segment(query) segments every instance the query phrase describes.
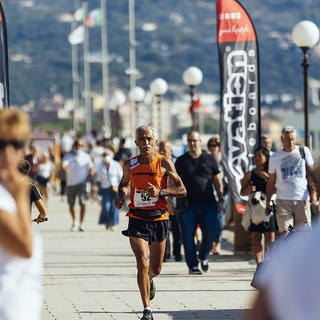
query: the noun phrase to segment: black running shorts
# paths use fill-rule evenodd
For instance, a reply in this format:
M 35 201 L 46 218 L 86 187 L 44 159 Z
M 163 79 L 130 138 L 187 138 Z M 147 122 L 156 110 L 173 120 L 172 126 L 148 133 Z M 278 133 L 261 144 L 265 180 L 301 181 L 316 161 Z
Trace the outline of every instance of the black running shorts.
M 141 238 L 149 242 L 149 244 L 156 242 L 161 242 L 166 239 L 169 231 L 169 220 L 153 221 L 146 221 L 138 219 L 129 218 L 128 229 L 123 231 L 122 230 L 122 234 L 128 237 L 134 237 Z

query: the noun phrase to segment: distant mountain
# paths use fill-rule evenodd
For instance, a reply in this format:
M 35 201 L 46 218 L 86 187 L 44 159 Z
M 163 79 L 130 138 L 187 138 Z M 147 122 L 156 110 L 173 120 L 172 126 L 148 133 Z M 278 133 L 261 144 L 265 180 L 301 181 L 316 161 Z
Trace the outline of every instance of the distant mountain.
M 147 89 L 154 78 L 162 77 L 172 84 L 183 86 L 181 73 L 190 65 L 197 65 L 204 72 L 204 79 L 198 90 L 215 93 L 219 93 L 219 72 L 216 41 L 216 18 L 215 1 L 167 0 L 136 0 L 136 46 L 137 67 L 143 75 L 137 84 Z M 38 102 L 57 93 L 67 97 L 72 97 L 71 68 L 71 45 L 66 41 L 71 29 L 71 22 L 61 22 L 61 15 L 71 13 L 74 9 L 74 3 L 81 5 L 81 1 L 61 0 L 12 0 L 3 2 L 7 21 L 10 62 L 10 86 L 12 104 L 21 104 L 33 100 Z M 241 2 L 251 16 L 256 28 L 259 41 L 261 76 L 261 93 L 289 93 L 301 96 L 302 92 L 302 53 L 290 40 L 292 28 L 298 21 L 308 19 L 320 25 L 319 0 L 266 0 L 262 1 L 250 0 L 242 0 Z M 129 65 L 128 22 L 128 0 L 107 0 L 110 87 L 111 91 L 118 87 L 127 91 L 129 87 L 129 78 L 125 72 Z M 101 64 L 92 62 L 91 67 L 92 90 L 101 92 L 102 83 Z M 310 76 L 319 79 L 320 57 L 320 47 L 310 52 Z M 90 33 L 90 51 L 97 54 L 100 50 L 101 40 L 99 28 L 91 28 Z M 100 0 L 89 0 L 89 11 L 99 6 Z M 80 57 L 80 75 L 83 71 L 82 60 L 82 46 L 78 46 Z

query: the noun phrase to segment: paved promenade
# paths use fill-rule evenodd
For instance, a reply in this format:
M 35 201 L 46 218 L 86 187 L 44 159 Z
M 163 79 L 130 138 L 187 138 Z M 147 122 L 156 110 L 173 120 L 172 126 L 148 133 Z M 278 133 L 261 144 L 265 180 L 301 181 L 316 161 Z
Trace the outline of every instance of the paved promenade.
M 44 241 L 44 256 L 45 260 L 44 277 L 44 294 L 45 298 L 43 316 L 44 320 L 104 319 L 123 320 L 140 319 L 142 312 L 142 306 L 136 282 L 136 274 L 135 261 L 129 246 L 128 239 L 121 235 L 120 231 L 126 228 L 127 219 L 122 212 L 120 225 L 115 232 L 107 231 L 104 226 L 97 225 L 100 209 L 98 204 L 92 201 L 88 202 L 87 213 L 84 225 L 85 232 L 70 232 L 71 221 L 68 211 L 66 202 L 61 202 L 60 197 L 52 195 L 48 205 L 49 213 L 49 221 L 35 227 L 41 230 Z M 226 230 L 223 235 L 222 252 L 221 256 L 210 256 L 210 269 L 208 273 L 200 276 L 189 276 L 185 262 L 168 261 L 164 263 L 162 273 L 155 281 L 157 288 L 157 292 L 151 306 L 153 310 L 155 320 L 180 319 L 188 320 L 195 319 L 241 319 L 244 311 L 249 305 L 255 291 L 250 285 L 251 280 L 255 267 L 249 264 L 250 256 L 233 256 L 233 233 Z

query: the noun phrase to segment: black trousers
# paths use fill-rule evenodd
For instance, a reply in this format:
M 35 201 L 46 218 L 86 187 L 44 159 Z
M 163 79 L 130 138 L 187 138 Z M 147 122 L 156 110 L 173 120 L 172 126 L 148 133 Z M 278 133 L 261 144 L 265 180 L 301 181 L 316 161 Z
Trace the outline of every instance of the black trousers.
M 175 215 L 170 215 L 170 229 L 172 233 L 173 241 L 173 252 L 172 252 L 175 257 L 181 257 L 181 249 L 182 243 L 180 227 L 178 217 L 178 213 L 175 213 Z M 165 258 L 169 258 L 171 255 L 170 233 L 169 232 L 167 239 L 165 253 Z

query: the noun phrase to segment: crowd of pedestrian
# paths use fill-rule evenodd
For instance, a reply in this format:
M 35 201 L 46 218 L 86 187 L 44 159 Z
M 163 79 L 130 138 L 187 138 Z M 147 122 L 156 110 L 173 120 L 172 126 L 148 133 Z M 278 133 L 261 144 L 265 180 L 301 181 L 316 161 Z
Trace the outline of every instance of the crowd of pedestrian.
M 107 230 L 115 231 L 120 219 L 120 209 L 127 207 L 128 227 L 122 232 L 128 239 L 137 264 L 137 280 L 143 307 L 142 320 L 153 320 L 150 302 L 157 292 L 154 279 L 160 274 L 163 262 L 170 261 L 171 257 L 178 262 L 185 260 L 189 275 L 199 275 L 209 271 L 209 254 L 221 254 L 223 231 L 225 227 L 228 195 L 228 180 L 224 172 L 219 135 L 202 142 L 199 132 L 192 130 L 186 134 L 187 152 L 174 156 L 172 143 L 168 140 L 158 141 L 156 130 L 148 124 L 136 128 L 135 137 L 137 154 L 133 155 L 124 138 L 119 139 L 118 148 L 113 144 L 113 140 L 92 133 L 89 138 L 66 131 L 61 135 L 59 162 L 53 154 L 51 145 L 47 150 L 42 150 L 30 137 L 30 124 L 26 115 L 18 111 L 0 110 L 0 191 L 3 200 L 0 205 L 0 214 L 8 220 L 0 219 L 2 234 L 7 236 L 0 236 L 0 268 L 6 268 L 7 263 L 15 265 L 15 256 L 21 257 L 37 271 L 35 290 L 27 298 L 36 302 L 29 311 L 31 319 L 40 319 L 42 299 L 41 276 L 42 253 L 41 236 L 30 228 L 31 222 L 41 223 L 47 221 L 50 192 L 60 193 L 62 202 L 66 197 L 71 219 L 71 231 L 85 231 L 86 202 L 90 199 L 101 203 L 101 210 L 97 223 L 105 226 Z M 295 128 L 288 126 L 281 131 L 282 149 L 273 151 L 271 138 L 261 136 L 261 146 L 254 151 L 254 169 L 244 173 L 240 194 L 249 201 L 243 218 L 248 220 L 243 224 L 251 236 L 252 257 L 257 265 L 263 263 L 267 265 L 257 279 L 261 289 L 253 311 L 274 292 L 279 286 L 267 277 L 277 269 L 278 278 L 282 277 L 283 263 L 279 254 L 268 257 L 269 248 L 277 239 L 286 237 L 290 226 L 296 229 L 310 229 L 312 224 L 310 204 L 315 204 L 318 200 L 317 189 L 312 177 L 314 162 L 310 150 L 305 146 L 297 146 Z M 25 310 L 25 303 L 7 287 L 0 283 L 0 315 L 11 312 L 5 305 L 9 298 Z M 268 306 L 264 315 L 278 315 L 278 310 Z M 32 218 L 32 206 L 38 210 L 37 217 Z M 282 257 L 287 253 L 282 245 Z M 10 260 L 3 260 L 3 256 L 10 256 Z

